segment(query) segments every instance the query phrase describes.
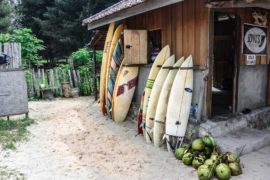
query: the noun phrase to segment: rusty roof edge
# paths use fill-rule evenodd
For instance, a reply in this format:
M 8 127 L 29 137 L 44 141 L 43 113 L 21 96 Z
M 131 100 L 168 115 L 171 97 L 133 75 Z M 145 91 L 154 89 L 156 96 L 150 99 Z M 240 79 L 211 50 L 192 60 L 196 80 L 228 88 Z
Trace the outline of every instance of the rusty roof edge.
M 153 10 L 157 9 L 173 4 L 184 1 L 184 0 L 147 0 L 143 3 L 141 3 L 129 8 L 124 9 L 117 12 L 109 16 L 106 16 L 100 19 L 94 21 L 90 23 L 86 23 L 87 26 L 88 24 L 88 30 L 92 30 L 111 23 L 111 22 L 115 22 L 120 21 L 127 18 L 134 16 Z
M 113 14 L 122 10 L 130 8 L 142 3 L 143 3 L 148 0 L 123 0 L 105 9 L 94 15 L 89 17 L 89 18 L 84 19 L 82 25 L 85 25 L 100 19 Z

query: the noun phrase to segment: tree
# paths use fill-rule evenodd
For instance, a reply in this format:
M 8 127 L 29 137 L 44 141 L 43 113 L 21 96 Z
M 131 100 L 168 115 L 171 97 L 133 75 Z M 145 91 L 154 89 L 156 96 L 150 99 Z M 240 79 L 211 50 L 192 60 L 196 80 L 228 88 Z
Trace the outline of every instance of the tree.
M 24 16 L 22 24 L 29 27 L 33 29 L 33 31 L 39 38 L 43 39 L 47 47 L 47 51 L 44 55 L 51 60 L 57 58 L 57 59 L 62 58 L 68 57 L 71 53 L 78 49 L 82 47 L 89 42 L 91 34 L 87 29 L 88 28 L 82 26 L 82 20 L 95 13 L 118 1 L 118 0 L 51 0 L 22 0 L 22 11 Z
M 11 24 L 11 18 L 12 8 L 9 2 L 10 1 L 4 0 L 0 0 L 0 33 L 4 33 L 7 32 Z

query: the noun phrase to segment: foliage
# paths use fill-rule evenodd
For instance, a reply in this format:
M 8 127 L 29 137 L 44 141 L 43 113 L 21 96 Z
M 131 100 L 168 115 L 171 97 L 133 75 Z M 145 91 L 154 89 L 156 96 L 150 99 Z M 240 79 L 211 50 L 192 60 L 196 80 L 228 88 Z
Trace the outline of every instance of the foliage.
M 27 118 L 19 120 L 6 120 L 0 119 L 0 144 L 2 145 L 3 149 L 15 149 L 16 147 L 16 143 L 25 140 L 27 140 L 28 130 L 27 132 L 27 127 L 34 123 L 34 120 Z
M 0 0 L 0 33 L 5 33 L 7 32 L 11 25 L 11 20 L 12 22 L 11 18 L 12 8 L 10 4 L 7 0 Z
M 19 29 L 13 30 L 11 34 L 7 33 L 8 34 L 0 34 L 0 42 L 4 43 L 5 42 L 16 42 L 21 43 L 22 49 L 22 63 L 24 67 L 30 67 L 31 63 L 32 64 L 39 66 L 40 66 L 43 59 L 42 58 L 38 53 L 46 48 L 45 47 L 43 44 L 43 41 L 39 39 L 34 35 L 33 34 L 31 29 L 25 28 L 21 28 L 23 29 Z
M 87 65 L 89 62 L 91 55 L 89 51 L 85 48 L 81 48 L 83 49 L 79 49 L 79 50 L 72 53 L 69 59 L 71 59 L 72 60 L 75 67 Z
M 83 19 L 88 17 L 92 14 L 96 13 L 105 8 L 120 0 L 65 0 L 61 1 L 57 0 L 22 0 L 21 6 L 23 17 L 22 22 L 23 26 L 32 28 L 34 33 L 45 42 L 47 48 L 45 52 L 44 57 L 51 60 L 66 57 L 79 48 L 83 47 L 87 43 L 89 42 L 91 34 L 86 28 L 81 25 Z

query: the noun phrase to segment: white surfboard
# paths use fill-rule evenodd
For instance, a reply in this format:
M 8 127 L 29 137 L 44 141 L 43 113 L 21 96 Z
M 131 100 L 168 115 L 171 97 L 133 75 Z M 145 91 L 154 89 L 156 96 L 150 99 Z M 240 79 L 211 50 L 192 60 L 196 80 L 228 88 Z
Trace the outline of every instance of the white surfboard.
M 175 55 L 173 55 L 166 60 L 158 74 L 153 86 L 153 87 L 149 100 L 146 116 L 146 123 L 145 127 L 146 133 L 145 135 L 147 143 L 151 143 L 153 140 L 153 134 L 152 130 L 154 125 L 154 121 L 156 110 L 157 104 L 159 99 L 160 93 L 167 76 L 169 72 L 172 68 L 175 63 Z
M 153 134 L 153 140 L 154 144 L 156 147 L 160 147 L 164 144 L 163 137 L 165 133 L 165 122 L 168 104 L 168 102 L 170 95 L 171 89 L 176 75 L 180 67 L 184 61 L 184 57 L 182 57 L 182 58 L 178 60 L 170 71 L 165 81 L 161 91 L 157 106 L 156 111 L 154 123 Z
M 184 62 L 181 66 L 177 73 L 172 87 L 167 111 L 166 126 L 166 135 L 180 137 L 184 137 L 186 130 L 189 117 L 192 98 L 193 86 L 193 61 L 192 56 L 189 56 Z
M 143 122 L 143 133 L 145 138 L 145 130 L 146 114 L 149 100 L 151 92 L 152 92 L 152 88 L 159 71 L 160 71 L 161 66 L 164 64 L 165 60 L 169 58 L 170 56 L 170 49 L 169 44 L 162 49 L 156 58 L 153 64 L 151 69 L 147 80 L 146 85 L 144 92 L 145 92 L 143 106 L 142 120 Z

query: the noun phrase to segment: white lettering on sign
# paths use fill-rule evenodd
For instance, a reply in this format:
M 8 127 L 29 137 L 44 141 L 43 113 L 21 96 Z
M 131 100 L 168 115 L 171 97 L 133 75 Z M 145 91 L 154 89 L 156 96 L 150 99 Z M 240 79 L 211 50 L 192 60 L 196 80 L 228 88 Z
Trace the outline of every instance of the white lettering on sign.
M 246 47 L 252 52 L 256 54 L 260 53 L 266 49 L 267 43 L 267 35 L 262 29 L 255 27 L 253 27 L 247 31 L 245 35 L 245 39 L 244 39 Z

